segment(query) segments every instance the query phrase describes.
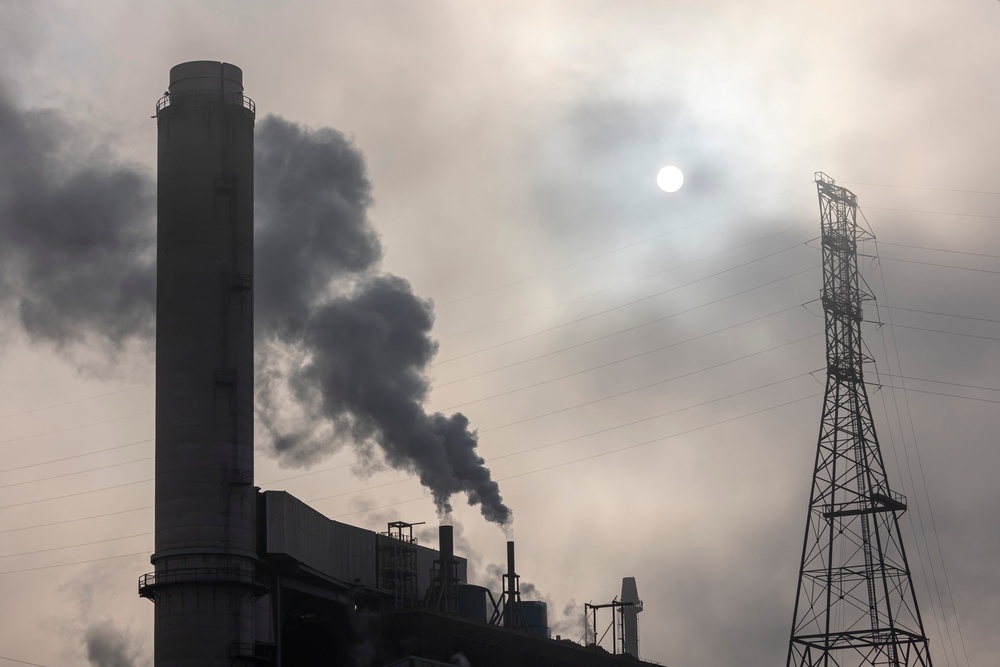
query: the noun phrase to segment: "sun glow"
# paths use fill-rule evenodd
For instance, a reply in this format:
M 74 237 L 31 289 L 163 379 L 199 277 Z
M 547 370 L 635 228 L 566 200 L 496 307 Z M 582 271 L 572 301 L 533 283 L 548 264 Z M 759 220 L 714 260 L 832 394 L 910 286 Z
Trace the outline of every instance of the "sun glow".
M 682 186 L 684 179 L 683 174 L 679 168 L 675 166 L 665 166 L 657 172 L 656 180 L 658 187 L 665 192 L 670 193 L 678 191 Z

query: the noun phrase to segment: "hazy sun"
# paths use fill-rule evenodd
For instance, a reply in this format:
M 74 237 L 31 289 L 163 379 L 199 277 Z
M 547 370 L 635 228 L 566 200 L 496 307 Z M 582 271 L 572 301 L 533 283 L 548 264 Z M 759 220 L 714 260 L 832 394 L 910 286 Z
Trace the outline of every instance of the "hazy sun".
M 656 180 L 658 187 L 665 192 L 672 193 L 680 189 L 684 180 L 683 174 L 679 168 L 675 166 L 665 166 L 657 172 Z

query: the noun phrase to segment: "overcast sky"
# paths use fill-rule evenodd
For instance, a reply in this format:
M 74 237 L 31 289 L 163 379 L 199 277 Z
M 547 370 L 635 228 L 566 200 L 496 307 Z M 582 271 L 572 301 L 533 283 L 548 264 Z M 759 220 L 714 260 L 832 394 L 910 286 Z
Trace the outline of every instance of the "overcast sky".
M 153 416 L 150 279 L 155 215 L 155 108 L 173 65 L 190 60 L 223 60 L 240 66 L 260 121 L 299 124 L 302 135 L 340 148 L 349 172 L 311 171 L 320 188 L 350 192 L 358 227 L 381 245 L 358 268 L 424 303 L 438 351 L 426 369 L 425 410 L 465 414 L 512 518 L 520 574 L 547 600 L 555 631 L 579 640 L 583 602 L 610 602 L 624 576 L 635 576 L 646 608 L 640 616 L 641 656 L 675 667 L 780 664 L 786 655 L 824 380 L 818 210 L 813 174 L 820 169 L 854 191 L 879 242 L 862 247 L 864 276 L 879 302 L 866 308 L 865 339 L 877 363 L 865 371 L 892 486 L 910 499 L 901 525 L 936 665 L 987 665 L 1000 662 L 1000 488 L 993 479 L 1000 469 L 1000 305 L 995 297 L 1000 276 L 1000 133 L 997 129 L 1000 4 L 994 0 L 845 2 L 648 0 L 492 2 L 0 2 L 0 647 L 0 656 L 46 666 L 151 665 L 153 608 L 136 595 L 136 578 L 152 568 Z M 322 415 L 278 392 L 268 406 L 270 422 L 331 443 L 299 458 L 276 454 L 273 430 L 258 430 L 256 480 L 263 489 L 286 489 L 330 517 L 380 531 L 391 520 L 428 521 L 424 542 L 434 543 L 435 503 L 418 481 L 359 450 Z M 460 493 L 452 498 L 459 544 L 478 582 L 498 589 L 489 566 L 503 561 L 505 535 Z M 656 171 L 668 163 L 685 171 L 685 186 L 670 196 L 655 188 Z M 269 210 L 267 239 L 280 239 L 281 210 Z M 296 352 L 276 346 L 266 363 L 292 363 Z M 320 281 L 348 270 L 329 264 Z

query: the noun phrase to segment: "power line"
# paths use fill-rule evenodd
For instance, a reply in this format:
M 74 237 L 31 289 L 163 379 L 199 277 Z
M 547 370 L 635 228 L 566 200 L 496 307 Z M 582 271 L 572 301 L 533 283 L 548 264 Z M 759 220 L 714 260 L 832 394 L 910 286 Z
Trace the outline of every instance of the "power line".
M 605 428 L 518 451 L 490 457 L 489 462 L 520 455 L 572 441 L 578 440 L 661 418 L 746 394 L 796 379 L 810 375 L 813 372 L 806 372 L 723 396 L 655 415 Z M 403 479 L 323 497 L 311 499 L 307 502 L 315 502 L 350 495 L 361 492 L 393 485 L 417 479 L 416 477 L 408 477 Z
M 0 555 L 0 559 L 43 553 L 65 549 L 88 546 L 138 537 L 153 535 L 153 531 L 137 534 L 89 542 L 37 550 L 18 553 L 14 554 Z
M 53 526 L 104 517 L 117 515 L 155 508 L 151 505 L 142 507 L 105 513 L 83 517 L 76 518 L 41 524 L 37 524 L 15 528 L 0 530 L 0 534 Z
M 690 338 L 609 362 L 603 363 L 570 373 L 488 396 L 443 408 L 442 411 L 447 411 L 519 392 L 528 389 L 533 388 L 618 364 L 704 338 L 708 336 L 730 330 L 801 307 L 801 303 L 775 312 Z
M 758 239 L 687 262 L 637 278 L 553 304 L 532 310 L 513 316 L 447 335 L 439 336 L 439 340 L 444 340 L 512 321 L 604 293 L 674 271 L 760 242 L 800 228 L 811 223 L 801 223 Z
M 107 469 L 151 460 L 155 457 L 147 457 L 130 461 L 107 465 L 99 467 L 57 475 L 30 480 L 0 485 L 0 489 L 46 481 Z
M 89 456 L 96 454 L 155 441 L 151 438 L 107 448 L 60 458 L 42 462 L 31 464 L 0 470 L 0 473 L 10 472 L 46 465 L 53 463 Z
M 867 205 L 866 210 L 879 210 L 919 214 L 940 215 L 960 217 L 982 218 L 991 219 L 1000 219 L 1000 215 L 975 214 L 952 212 L 918 210 L 868 206 Z
M 1000 338 L 987 336 L 961 333 L 907 325 L 894 324 L 890 322 L 882 323 L 878 322 L 877 324 L 885 324 L 893 329 L 900 328 L 951 335 L 972 338 L 995 341 L 1000 341 Z
M 815 393 L 810 395 L 802 397 L 773 406 L 691 429 L 619 448 L 595 455 L 505 477 L 497 478 L 497 482 L 504 481 L 531 474 L 569 465 L 580 462 L 636 448 L 693 433 L 709 428 L 784 407 L 821 396 L 821 393 Z M 425 494 L 420 497 L 340 514 L 332 518 L 338 518 L 365 513 L 412 502 L 416 502 L 428 498 L 432 494 Z
M 930 251 L 981 257 L 995 259 L 1000 259 L 1000 255 L 987 254 L 949 249 L 937 248 L 907 244 L 880 241 L 878 245 L 882 245 Z
M 96 489 L 68 494 L 49 498 L 45 498 L 32 501 L 28 501 L 4 506 L 0 506 L 0 509 L 4 509 L 18 507 L 33 504 L 83 495 L 130 486 L 142 483 L 153 481 L 153 478 L 110 486 L 103 487 Z
M 4 440 L 0 440 L 0 444 L 2 444 L 34 438 L 77 430 L 91 426 L 119 421 L 145 415 L 152 414 L 152 409 L 142 412 L 117 418 L 109 419 L 57 430 L 27 436 L 23 436 Z
M 489 463 L 502 459 L 511 457 L 586 438 L 657 419 L 750 393 L 796 379 L 810 375 L 811 371 L 761 385 L 723 396 L 655 415 L 605 428 L 518 451 L 491 457 L 487 459 Z M 323 497 L 311 499 L 307 502 L 316 502 L 398 484 L 417 479 L 417 477 L 407 477 L 407 478 Z
M 939 396 L 987 403 L 1000 404 L 1000 400 L 956 395 L 940 392 L 936 392 L 928 390 L 922 390 L 904 386 L 888 385 L 882 384 L 881 386 L 902 391 L 904 394 L 913 392 Z
M 566 351 L 577 348 L 624 333 L 657 323 L 719 303 L 777 283 L 819 268 L 817 265 L 789 275 L 775 279 L 730 295 L 636 325 L 565 347 L 504 365 L 490 370 L 478 373 L 454 380 L 433 385 L 432 388 L 438 388 L 496 372 Z
M 885 307 L 894 310 L 896 310 L 941 316 L 978 321 L 1000 324 L 1000 320 L 992 319 L 988 318 L 968 316 L 917 309 L 889 306 Z
M 879 257 L 879 261 L 889 261 L 936 267 L 942 268 L 946 268 L 998 275 L 1000 275 L 1000 271 L 977 268 L 971 267 L 967 267 L 930 262 L 897 258 L 887 257 Z
M 6 660 L 12 662 L 21 664 L 28 665 L 35 667 L 47 667 L 38 663 L 29 662 L 16 659 L 5 656 L 0 655 L 0 659 Z
M 471 356 L 545 333 L 556 330 L 611 312 L 646 301 L 700 282 L 772 257 L 802 246 L 804 244 L 796 244 L 763 256 L 682 284 L 593 313 L 576 319 L 477 350 L 452 357 L 436 362 L 431 366 L 437 366 Z M 807 271 L 819 267 L 811 267 L 802 271 Z
M 21 573 L 49 569 L 96 562 L 123 558 L 149 554 L 148 550 L 140 552 L 111 556 L 51 565 L 5 571 L 0 572 L 1 575 Z
M 581 407 L 598 403 L 663 384 L 709 370 L 740 361 L 806 340 L 823 335 L 822 333 L 815 333 L 810 335 L 736 358 L 673 377 L 597 399 L 577 404 L 542 414 L 507 423 L 502 425 L 479 430 L 480 433 L 490 432 L 564 412 Z
M 884 373 L 885 376 L 894 378 L 914 380 L 917 381 L 955 386 L 972 389 L 983 390 L 987 391 L 1000 392 L 1000 388 L 996 388 L 960 383 L 910 376 L 887 373 Z
M 438 309 L 444 307 L 526 282 L 570 268 L 641 245 L 649 242 L 693 227 L 701 224 L 742 210 L 771 199 L 784 195 L 811 184 L 805 183 L 735 208 L 671 230 L 607 251 L 548 270 L 520 279 L 469 295 L 437 304 Z
M 651 416 L 576 436 L 501 455 L 490 457 L 487 462 L 491 463 L 497 460 L 539 450 L 561 444 L 616 430 L 622 428 L 650 421 L 725 400 L 804 377 L 812 375 L 815 371 L 811 371 L 758 386 L 721 397 Z
M 938 554 L 941 564 L 946 586 L 951 602 L 955 622 L 959 632 L 960 641 L 967 664 L 969 664 L 968 656 L 953 596 L 946 565 L 941 547 L 939 535 L 936 528 L 936 522 L 934 518 L 933 509 L 927 490 L 927 485 L 915 429 L 913 424 L 912 411 L 909 405 L 907 392 L 904 385 L 903 398 L 907 414 L 914 449 L 925 495 L 925 500 L 931 522 L 931 528 L 937 547 Z M 897 368 L 902 376 L 902 368 L 895 336 L 895 331 L 892 327 L 891 312 L 886 314 L 890 325 L 890 335 L 892 339 Z M 887 288 L 883 273 L 879 270 L 885 299 L 888 303 Z M 933 579 L 934 577 L 933 559 L 930 555 L 930 551 L 927 547 Z M 875 241 L 876 254 L 880 255 L 877 241 Z M 957 663 L 957 655 L 952 644 L 952 651 Z M 947 635 L 951 644 L 950 630 Z M 942 616 L 944 613 L 944 606 L 942 602 Z M 947 619 L 944 626 L 948 629 Z M 934 587 L 937 588 L 936 578 Z M 940 601 L 940 592 L 938 594 Z
M 920 186 L 883 184 L 842 181 L 844 184 L 903 189 L 914 189 L 932 191 L 949 192 L 975 194 L 1000 195 L 1000 192 L 975 190 L 924 187 Z
M 81 398 L 60 403 L 52 404 L 19 412 L 0 415 L 0 419 L 5 419 L 11 417 L 24 415 L 82 402 L 112 395 L 123 393 L 137 389 L 147 387 L 152 385 L 152 383 L 147 383 L 127 388 Z

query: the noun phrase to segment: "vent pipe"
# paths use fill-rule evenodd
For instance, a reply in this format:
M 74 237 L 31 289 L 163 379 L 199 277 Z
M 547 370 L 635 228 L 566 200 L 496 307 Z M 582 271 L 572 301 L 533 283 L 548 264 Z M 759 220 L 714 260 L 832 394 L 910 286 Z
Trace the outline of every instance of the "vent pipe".
M 622 652 L 637 658 L 639 657 L 638 623 L 637 619 L 638 613 L 644 609 L 638 595 L 635 577 L 625 577 L 622 581 L 621 601 L 625 606 L 621 607 L 622 621 Z
M 458 613 L 458 564 L 454 556 L 454 540 L 453 525 L 440 525 L 439 530 L 439 558 L 434 561 L 434 569 L 432 573 L 432 580 L 425 599 L 425 603 L 428 607 L 442 611 Z

